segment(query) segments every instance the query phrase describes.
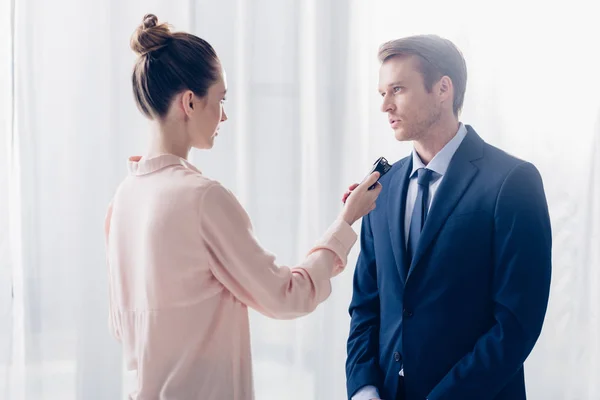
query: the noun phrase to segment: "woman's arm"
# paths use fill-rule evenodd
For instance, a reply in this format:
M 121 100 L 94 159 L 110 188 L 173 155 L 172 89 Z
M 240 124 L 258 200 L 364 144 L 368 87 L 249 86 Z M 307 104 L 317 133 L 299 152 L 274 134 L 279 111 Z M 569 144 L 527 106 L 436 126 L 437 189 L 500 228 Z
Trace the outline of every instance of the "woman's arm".
M 250 219 L 245 211 L 232 193 L 219 184 L 214 184 L 204 192 L 201 203 L 200 218 L 200 232 L 207 249 L 211 269 L 216 278 L 237 298 L 243 303 L 272 318 L 285 319 L 295 318 L 309 313 L 328 297 L 331 291 L 330 278 L 338 273 L 345 267 L 348 253 L 356 241 L 356 234 L 347 222 L 340 219 L 334 222 L 301 263 L 292 268 L 275 265 L 275 256 L 262 248 L 254 234 Z

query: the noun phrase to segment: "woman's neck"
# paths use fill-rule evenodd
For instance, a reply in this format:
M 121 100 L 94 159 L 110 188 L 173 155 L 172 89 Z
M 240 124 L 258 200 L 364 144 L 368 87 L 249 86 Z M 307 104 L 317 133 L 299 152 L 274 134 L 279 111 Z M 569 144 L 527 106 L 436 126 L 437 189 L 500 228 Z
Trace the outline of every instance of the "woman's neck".
M 191 148 L 185 132 L 181 127 L 171 126 L 167 124 L 156 124 L 153 130 L 152 138 L 151 138 L 147 154 L 148 159 L 149 158 L 163 154 L 172 154 L 182 158 L 187 159 Z

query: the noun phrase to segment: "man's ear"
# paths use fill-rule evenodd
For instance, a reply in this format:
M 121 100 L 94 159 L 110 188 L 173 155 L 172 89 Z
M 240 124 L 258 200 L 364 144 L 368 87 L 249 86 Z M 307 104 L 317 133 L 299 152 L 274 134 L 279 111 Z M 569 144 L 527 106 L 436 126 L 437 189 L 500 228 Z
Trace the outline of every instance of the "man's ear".
M 452 99 L 453 95 L 453 87 L 452 80 L 447 76 L 443 76 L 438 83 L 438 94 L 442 97 L 442 101 L 445 101 L 449 99 Z

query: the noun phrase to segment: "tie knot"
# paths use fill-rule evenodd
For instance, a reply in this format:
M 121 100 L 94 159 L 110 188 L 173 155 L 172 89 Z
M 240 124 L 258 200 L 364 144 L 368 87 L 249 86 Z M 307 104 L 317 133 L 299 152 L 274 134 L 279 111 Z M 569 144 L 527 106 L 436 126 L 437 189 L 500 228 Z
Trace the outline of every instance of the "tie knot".
M 418 174 L 418 184 L 421 185 L 425 185 L 423 186 L 429 185 L 433 177 L 434 172 L 431 170 L 425 168 L 421 168 L 417 170 Z

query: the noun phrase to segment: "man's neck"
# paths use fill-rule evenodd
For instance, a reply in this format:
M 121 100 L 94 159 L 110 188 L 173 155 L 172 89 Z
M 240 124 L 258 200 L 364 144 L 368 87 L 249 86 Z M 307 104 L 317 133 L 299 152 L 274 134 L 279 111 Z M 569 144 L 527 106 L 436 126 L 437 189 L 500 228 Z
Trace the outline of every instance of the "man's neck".
M 414 147 L 422 162 L 427 166 L 435 156 L 440 151 L 454 138 L 458 131 L 460 125 L 458 121 L 455 120 L 450 123 L 445 124 L 441 124 L 434 126 L 427 132 L 426 136 L 413 142 Z

